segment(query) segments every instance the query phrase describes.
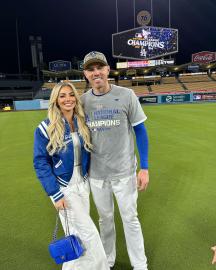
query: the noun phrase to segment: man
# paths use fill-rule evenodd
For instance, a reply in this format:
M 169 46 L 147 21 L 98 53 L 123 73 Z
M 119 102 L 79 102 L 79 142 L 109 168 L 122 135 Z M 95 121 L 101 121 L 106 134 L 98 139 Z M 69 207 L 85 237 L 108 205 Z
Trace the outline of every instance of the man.
M 94 201 L 96 205 L 99 215 L 99 224 L 101 237 L 110 267 L 114 266 L 116 255 L 115 243 L 116 239 L 114 219 L 114 210 L 113 193 L 116 198 L 123 224 L 129 258 L 134 270 L 147 270 L 147 261 L 144 249 L 144 242 L 141 227 L 137 215 L 137 199 L 138 195 L 137 188 L 142 191 L 146 189 L 149 181 L 148 166 L 148 140 L 146 130 L 144 124 L 146 117 L 137 98 L 132 90 L 130 89 L 109 84 L 108 79 L 110 68 L 104 55 L 99 52 L 91 52 L 84 57 L 84 73 L 92 88 L 82 96 L 82 100 L 87 119 L 87 124 L 90 129 L 92 138 L 93 150 L 91 155 L 90 176 L 90 183 Z M 140 156 L 140 170 L 136 178 L 136 160 L 134 152 L 133 130 L 135 131 L 137 144 Z

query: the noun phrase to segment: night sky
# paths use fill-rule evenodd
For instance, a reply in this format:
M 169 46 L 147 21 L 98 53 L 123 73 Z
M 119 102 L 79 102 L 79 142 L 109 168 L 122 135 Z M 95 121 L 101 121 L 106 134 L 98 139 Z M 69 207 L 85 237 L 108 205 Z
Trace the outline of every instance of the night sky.
M 116 60 L 112 58 L 111 39 L 111 35 L 116 32 L 116 0 L 8 0 L 6 1 L 2 0 L 0 8 L 0 33 L 1 37 L 0 41 L 0 72 L 9 73 L 18 73 L 17 56 L 16 29 L 16 18 L 18 19 L 21 63 L 21 72 L 31 72 L 31 55 L 30 50 L 29 35 L 41 36 L 43 41 L 43 47 L 44 61 L 47 62 L 57 60 L 67 60 L 71 61 L 74 56 L 82 59 L 84 55 L 90 51 L 94 50 L 103 51 L 114 69 Z M 216 0 L 171 0 L 171 27 L 179 29 L 179 52 L 176 56 L 177 64 L 185 63 L 190 61 L 192 53 L 205 50 L 216 51 L 216 29 L 215 25 L 216 17 Z M 133 0 L 118 0 L 119 14 L 119 31 L 132 29 L 134 24 L 133 9 Z M 154 26 L 168 27 L 168 0 L 153 0 L 154 22 Z M 141 10 L 146 10 L 150 11 L 150 0 L 136 0 L 136 14 Z

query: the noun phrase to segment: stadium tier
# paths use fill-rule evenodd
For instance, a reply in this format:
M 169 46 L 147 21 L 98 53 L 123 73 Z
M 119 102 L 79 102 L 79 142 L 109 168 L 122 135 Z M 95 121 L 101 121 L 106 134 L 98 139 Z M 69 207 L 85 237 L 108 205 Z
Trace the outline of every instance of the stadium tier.
M 168 76 L 164 77 L 159 75 L 141 76 L 136 76 L 126 79 L 121 79 L 113 78 L 109 79 L 111 84 L 116 84 L 120 86 L 131 88 L 135 93 L 138 97 L 155 94 L 168 93 L 172 93 L 180 92 L 178 93 L 201 91 L 206 91 L 211 90 L 216 91 L 216 73 L 209 74 L 205 73 L 191 74 L 184 73 L 177 76 Z M 56 82 L 43 82 L 45 83 L 27 78 L 14 76 L 7 79 L 0 79 L 0 98 L 2 101 L 2 103 L 8 103 L 7 98 L 8 100 L 45 99 L 45 100 L 49 99 L 52 88 L 55 86 Z M 89 84 L 85 80 L 71 80 L 80 95 L 81 95 L 90 88 Z
M 216 90 L 216 82 L 212 78 L 207 75 L 199 75 L 193 76 L 189 75 L 181 75 L 179 78 L 175 77 L 164 77 L 158 76 L 150 77 L 134 78 L 126 80 L 119 80 L 116 84 L 120 86 L 127 87 L 133 89 L 137 96 L 167 92 L 171 93 L 172 92 L 181 92 L 201 90 Z M 42 85 L 42 90 L 38 91 L 38 92 L 35 98 L 45 98 L 45 99 L 49 98 L 50 92 L 53 87 L 56 84 L 47 82 Z M 85 81 L 72 81 L 77 90 L 80 95 L 89 88 L 89 87 Z M 114 80 L 110 83 L 115 84 Z
M 188 74 L 190 75 L 183 75 L 185 74 L 179 76 L 179 80 L 184 83 L 187 82 L 205 82 L 212 81 L 211 76 L 210 78 L 207 74 L 201 75 L 194 75 Z
M 147 95 L 149 94 L 149 90 L 148 86 L 144 85 L 139 85 L 141 86 L 131 86 L 130 88 L 134 91 L 137 96 Z
M 86 88 L 86 81 L 73 81 L 73 85 L 77 88 L 75 89 L 82 89 L 82 90 Z M 45 82 L 43 85 L 44 88 L 48 88 L 51 89 L 57 84 L 54 82 Z
M 216 80 L 216 73 L 212 73 L 211 76 L 212 79 L 215 80 Z
M 118 83 L 119 86 L 128 87 L 134 90 L 135 94 L 138 96 L 149 94 L 149 90 L 148 86 L 144 85 L 136 86 L 132 86 L 132 80 L 119 80 Z M 47 99 L 50 94 L 51 90 L 55 85 L 55 83 L 51 83 L 47 82 L 43 84 L 42 89 L 43 90 L 38 91 L 37 96 L 36 94 L 35 98 L 45 98 Z M 89 87 L 87 87 L 86 82 L 72 82 L 78 91 L 78 92 L 81 96 Z M 115 84 L 114 80 L 110 83 Z
M 77 90 L 81 89 L 82 90 L 86 89 L 87 85 L 86 81 L 74 81 L 73 84 Z
M 40 90 L 42 83 L 39 81 L 34 81 L 22 79 L 18 79 L 14 78 L 16 79 L 2 80 L 0 82 L 0 98 L 3 99 L 7 99 L 7 98 L 15 100 L 26 99 L 33 99 L 39 88 Z
M 152 85 L 150 86 L 152 91 L 152 92 L 156 93 L 165 92 L 175 92 L 179 91 L 182 92 L 182 91 L 184 92 L 185 90 L 181 84 L 179 83 L 172 83 L 168 84 L 164 84 Z
M 119 80 L 118 85 L 121 86 L 131 88 L 132 86 L 132 81 L 130 80 Z
M 45 82 L 42 87 L 42 88 L 46 88 L 51 89 L 57 84 L 55 82 L 49 83 L 51 82 Z
M 57 84 L 53 82 L 52 83 L 48 82 L 46 82 L 42 85 L 42 89 L 39 90 L 35 96 L 35 99 L 49 99 L 51 92 L 52 88 Z M 87 88 L 87 85 L 85 81 L 81 82 L 72 82 L 73 84 L 76 88 L 79 94 L 82 95 Z
M 50 97 L 51 91 L 52 91 L 50 87 L 50 89 L 48 88 L 43 88 L 43 86 L 41 90 L 40 88 L 35 95 L 34 99 L 43 99 L 48 100 Z
M 216 90 L 216 81 L 209 81 L 207 82 L 198 82 L 188 83 L 184 83 L 184 85 L 189 91 L 200 90 Z
M 161 76 L 143 76 L 141 77 L 136 77 L 132 78 L 132 85 L 138 85 L 149 84 L 147 85 L 152 84 L 159 83 L 161 80 Z
M 177 81 L 176 77 L 162 77 L 161 80 L 162 83 L 165 84 L 178 83 L 178 79 Z

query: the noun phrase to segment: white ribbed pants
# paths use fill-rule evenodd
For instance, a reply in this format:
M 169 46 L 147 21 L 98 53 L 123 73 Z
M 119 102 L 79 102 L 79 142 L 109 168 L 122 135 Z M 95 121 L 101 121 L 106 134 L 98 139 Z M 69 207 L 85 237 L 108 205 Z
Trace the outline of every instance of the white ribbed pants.
M 98 232 L 89 214 L 89 183 L 83 181 L 83 179 L 80 175 L 80 167 L 75 167 L 72 179 L 70 181 L 68 186 L 61 188 L 61 192 L 62 191 L 66 200 L 67 206 L 67 218 L 68 216 L 70 234 L 74 234 L 78 236 L 81 240 L 85 249 L 84 255 L 79 258 L 75 260 L 64 263 L 61 270 L 110 270 L 101 240 Z M 65 232 L 65 221 L 64 210 L 60 210 L 60 218 Z
M 127 249 L 131 264 L 134 270 L 147 270 L 147 259 L 145 255 L 144 245 L 144 241 L 140 223 L 137 216 L 137 200 L 138 196 L 137 185 L 137 179 L 135 175 L 126 179 L 104 181 L 102 186 L 97 185 L 96 181 L 101 181 L 99 180 L 91 180 L 90 178 L 90 183 L 93 196 L 98 212 L 99 216 L 99 222 L 101 239 L 106 253 L 109 265 L 112 266 L 114 265 L 116 257 L 116 236 L 114 220 L 114 207 L 113 194 L 115 195 L 119 209 L 123 224 L 126 241 Z

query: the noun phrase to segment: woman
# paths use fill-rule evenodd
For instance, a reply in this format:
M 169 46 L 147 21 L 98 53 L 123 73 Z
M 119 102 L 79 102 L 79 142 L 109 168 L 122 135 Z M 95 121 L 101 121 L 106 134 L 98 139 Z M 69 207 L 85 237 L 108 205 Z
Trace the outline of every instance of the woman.
M 212 264 L 215 264 L 216 262 L 216 246 L 214 246 L 210 249 L 215 253 L 213 255 Z
M 35 131 L 34 152 L 34 166 L 37 175 L 43 187 L 52 201 L 56 209 L 59 210 L 62 225 L 65 231 L 65 223 L 64 208 L 67 209 L 70 233 L 74 233 L 79 236 L 86 250 L 83 256 L 76 260 L 67 262 L 63 264 L 62 270 L 105 270 L 109 269 L 103 247 L 97 230 L 89 215 L 89 185 L 86 179 L 88 175 L 89 162 L 91 145 L 89 131 L 85 123 L 85 118 L 79 97 L 74 86 L 70 83 L 59 83 L 53 88 L 50 99 L 48 111 L 48 119 L 42 121 Z

